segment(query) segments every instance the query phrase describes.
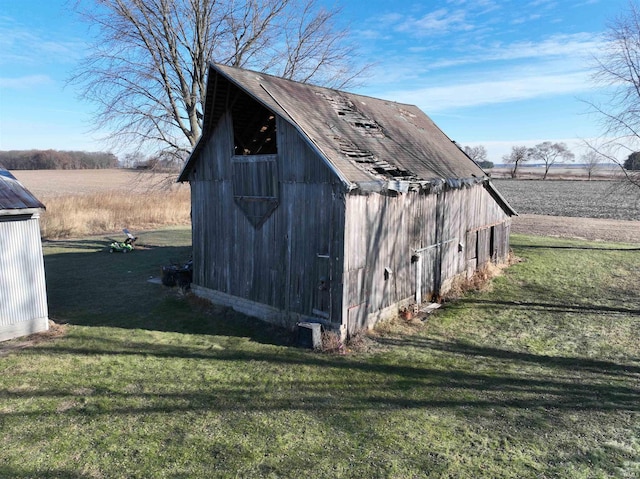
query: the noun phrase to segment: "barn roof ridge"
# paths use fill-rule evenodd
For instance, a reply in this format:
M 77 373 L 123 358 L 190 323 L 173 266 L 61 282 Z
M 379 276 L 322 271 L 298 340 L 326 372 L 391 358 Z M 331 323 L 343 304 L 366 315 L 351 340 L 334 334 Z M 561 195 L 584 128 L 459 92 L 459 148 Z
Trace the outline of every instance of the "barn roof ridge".
M 349 189 L 396 189 L 393 185 L 406 184 L 402 189 L 433 188 L 444 181 L 448 187 L 488 181 L 486 173 L 476 164 L 417 106 L 281 78 L 270 74 L 212 63 L 210 67 L 205 108 L 213 102 L 218 75 L 293 125 Z M 186 181 L 190 170 L 198 156 L 206 135 L 216 124 L 203 125 L 202 140 L 198 142 L 177 181 Z

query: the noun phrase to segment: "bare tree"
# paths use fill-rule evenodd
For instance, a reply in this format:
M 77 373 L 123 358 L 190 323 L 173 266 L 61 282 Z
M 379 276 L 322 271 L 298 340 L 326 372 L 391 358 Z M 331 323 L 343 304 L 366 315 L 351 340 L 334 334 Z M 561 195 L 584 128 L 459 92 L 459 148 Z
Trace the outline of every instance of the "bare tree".
M 625 176 L 627 186 L 640 188 L 640 171 L 625 170 L 623 166 L 623 161 L 618 158 L 620 151 L 625 152 L 624 156 L 637 150 L 640 137 L 640 6 L 637 1 L 630 0 L 626 8 L 608 24 L 604 40 L 604 46 L 595 57 L 593 78 L 596 85 L 603 87 L 602 91 L 606 99 L 601 103 L 589 102 L 593 111 L 599 115 L 603 131 L 603 139 L 599 145 L 588 145 L 602 156 L 615 163 L 620 167 Z
M 321 7 L 320 0 L 76 0 L 75 9 L 95 29 L 97 41 L 71 81 L 79 86 L 81 97 L 96 104 L 96 129 L 111 131 L 109 139 L 129 147 L 144 145 L 145 152 L 164 156 L 171 154 L 181 158 L 189 153 L 200 137 L 205 96 L 206 73 L 210 62 L 254 69 L 305 82 L 310 82 L 343 89 L 363 71 L 356 66 L 353 44 L 348 43 L 348 30 L 336 26 L 339 9 L 328 10 Z
M 463 146 L 463 150 L 475 163 L 479 164 L 482 162 L 487 161 L 487 152 L 485 146 L 479 145 L 474 147 L 468 146 Z
M 543 180 L 547 178 L 550 167 L 559 162 L 564 161 L 573 161 L 575 155 L 570 151 L 565 143 L 553 143 L 549 141 L 545 141 L 535 146 L 531 151 L 531 158 L 538 161 L 543 161 L 545 168 Z
M 589 150 L 581 156 L 581 160 L 583 167 L 588 173 L 588 179 L 591 180 L 592 175 L 601 165 L 603 158 L 601 154 L 594 150 Z
M 505 163 L 513 165 L 510 172 L 512 178 L 517 178 L 517 171 L 519 166 L 526 162 L 530 159 L 532 150 L 524 146 L 513 146 L 510 154 L 502 156 Z

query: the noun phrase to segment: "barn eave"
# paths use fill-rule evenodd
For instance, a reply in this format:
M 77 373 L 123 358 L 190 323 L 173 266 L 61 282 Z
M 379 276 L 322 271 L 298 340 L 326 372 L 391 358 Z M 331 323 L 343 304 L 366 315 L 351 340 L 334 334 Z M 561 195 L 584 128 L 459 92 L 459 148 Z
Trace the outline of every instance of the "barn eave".
M 6 209 L 0 209 L 0 216 L 29 216 L 38 215 L 45 209 L 44 206 L 40 208 L 28 208 Z
M 488 178 L 484 183 L 485 187 L 491 196 L 503 209 L 509 216 L 518 216 L 517 212 L 496 188 L 494 184 Z

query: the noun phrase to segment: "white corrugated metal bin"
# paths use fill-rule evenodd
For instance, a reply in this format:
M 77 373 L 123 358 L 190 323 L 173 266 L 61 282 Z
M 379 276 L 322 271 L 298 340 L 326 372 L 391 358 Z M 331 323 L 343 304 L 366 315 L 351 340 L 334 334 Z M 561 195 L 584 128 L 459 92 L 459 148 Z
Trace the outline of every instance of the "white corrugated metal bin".
M 45 207 L 8 172 L 0 169 L 0 341 L 8 340 L 48 329 L 48 313 L 44 266 L 39 224 L 39 213 Z

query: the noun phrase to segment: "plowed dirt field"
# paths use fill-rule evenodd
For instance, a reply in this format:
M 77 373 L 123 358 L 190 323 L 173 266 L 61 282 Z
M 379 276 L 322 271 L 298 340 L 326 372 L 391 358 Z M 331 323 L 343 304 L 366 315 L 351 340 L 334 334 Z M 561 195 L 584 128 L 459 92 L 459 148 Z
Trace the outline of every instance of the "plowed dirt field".
M 494 180 L 495 186 L 520 215 L 513 218 L 512 231 L 518 233 L 606 241 L 632 243 L 640 243 L 640 191 L 626 188 L 616 181 L 552 180 Z

